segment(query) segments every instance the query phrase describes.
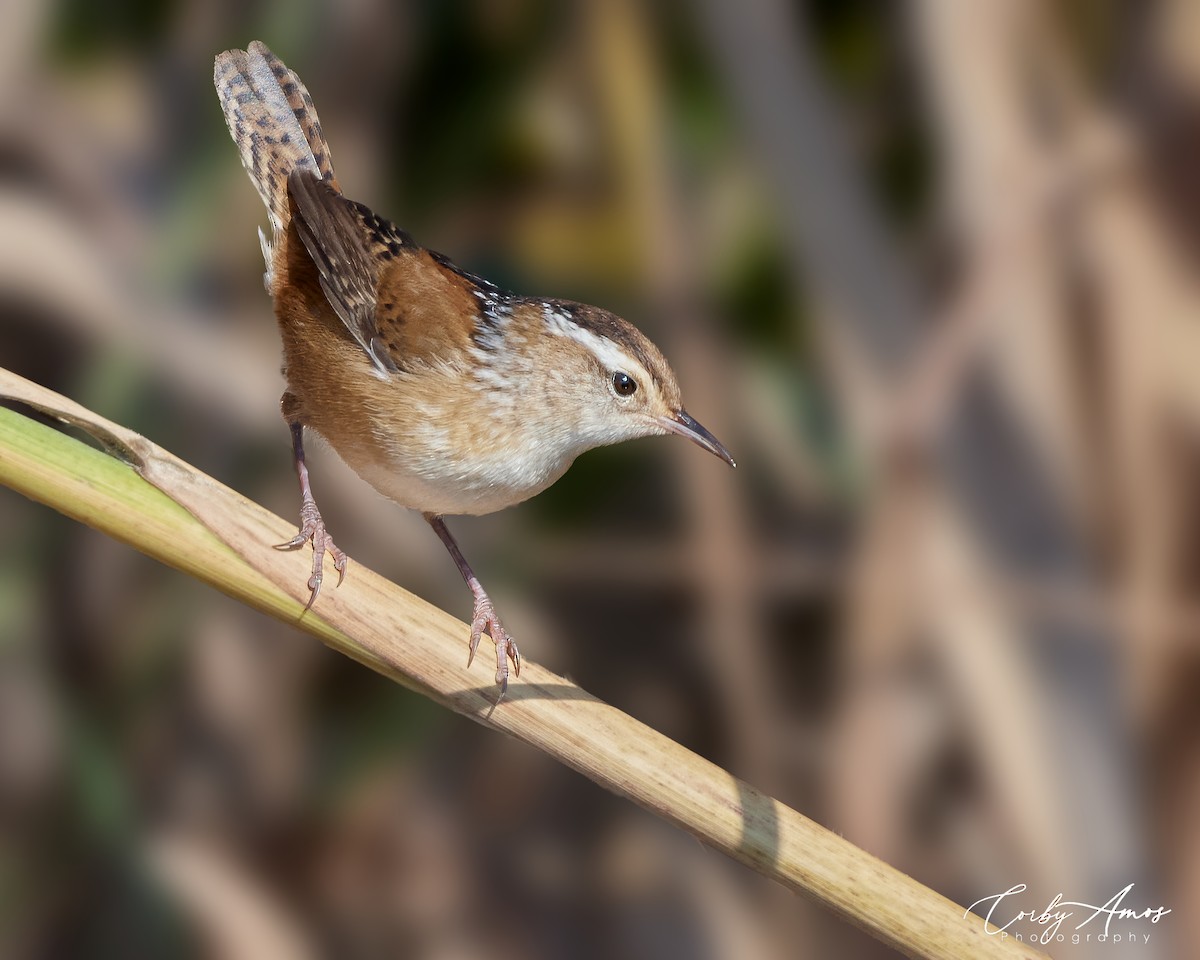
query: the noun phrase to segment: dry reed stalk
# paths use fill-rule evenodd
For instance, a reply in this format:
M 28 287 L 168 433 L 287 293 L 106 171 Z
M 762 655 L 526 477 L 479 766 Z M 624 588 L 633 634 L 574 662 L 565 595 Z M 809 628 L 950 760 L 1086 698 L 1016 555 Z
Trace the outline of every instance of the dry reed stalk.
M 0 368 L 0 399 L 16 400 L 80 428 L 104 445 L 108 453 L 0 406 L 0 482 L 112 536 L 272 616 L 293 623 L 340 652 L 470 718 L 529 743 L 609 789 L 689 831 L 713 847 L 827 907 L 908 956 L 952 960 L 969 957 L 1015 960 L 1042 956 L 1027 946 L 985 931 L 982 920 L 819 825 L 548 670 L 528 660 L 504 702 L 494 710 L 490 669 L 481 684 L 462 666 L 467 626 L 363 567 L 354 565 L 342 588 L 325 590 L 314 610 L 301 615 L 307 598 L 308 556 L 271 548 L 290 537 L 294 527 L 140 436 L 40 386 Z

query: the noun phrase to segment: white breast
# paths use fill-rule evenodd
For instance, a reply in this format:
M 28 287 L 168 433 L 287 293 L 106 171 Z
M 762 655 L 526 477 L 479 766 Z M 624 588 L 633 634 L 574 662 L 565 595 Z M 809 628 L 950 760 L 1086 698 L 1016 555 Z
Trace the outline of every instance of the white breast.
M 583 447 L 567 437 L 513 430 L 512 424 L 496 424 L 496 437 L 484 432 L 479 442 L 467 445 L 451 430 L 439 430 L 435 424 L 427 422 L 419 429 L 419 436 L 398 436 L 393 432 L 369 451 L 341 450 L 337 441 L 330 444 L 354 470 L 380 493 L 404 507 L 437 514 L 486 514 L 517 504 L 543 491 L 563 475 Z
M 517 504 L 541 492 L 559 478 L 572 461 L 568 460 L 542 476 L 532 477 L 511 464 L 499 463 L 481 471 L 477 463 L 468 469 L 443 461 L 414 464 L 406 457 L 389 463 L 358 463 L 358 474 L 383 495 L 405 507 L 435 514 L 487 514 Z

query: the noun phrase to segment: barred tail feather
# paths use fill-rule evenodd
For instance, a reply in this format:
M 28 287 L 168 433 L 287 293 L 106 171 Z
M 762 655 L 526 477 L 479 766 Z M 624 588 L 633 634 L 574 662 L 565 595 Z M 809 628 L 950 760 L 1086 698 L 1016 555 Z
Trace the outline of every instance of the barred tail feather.
M 243 164 L 267 208 L 274 233 L 277 237 L 286 226 L 289 214 L 287 191 L 288 176 L 295 170 L 311 171 L 317 178 L 333 180 L 333 171 L 329 153 L 312 100 L 300 79 L 261 42 L 255 41 L 245 50 L 231 50 L 219 54 L 215 59 L 214 81 L 231 135 L 239 150 Z

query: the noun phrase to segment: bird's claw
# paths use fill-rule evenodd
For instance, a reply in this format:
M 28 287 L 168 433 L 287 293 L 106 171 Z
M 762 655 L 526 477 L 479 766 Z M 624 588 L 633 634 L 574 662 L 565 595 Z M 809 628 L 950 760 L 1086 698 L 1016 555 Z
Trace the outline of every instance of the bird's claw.
M 472 663 L 483 634 L 487 633 L 495 643 L 497 658 L 496 682 L 500 688 L 500 696 L 503 697 L 506 691 L 509 673 L 509 660 L 512 664 L 513 675 L 520 677 L 521 657 L 516 643 L 507 633 L 496 614 L 492 603 L 485 593 L 477 597 L 473 613 L 468 662 L 468 669 Z
M 327 550 L 334 559 L 334 566 L 338 573 L 338 587 L 343 582 L 349 558 L 334 542 L 325 527 L 323 520 L 314 500 L 306 498 L 302 504 L 300 529 L 296 536 L 284 543 L 276 545 L 276 549 L 285 550 L 296 550 L 311 541 L 313 548 L 313 559 L 312 574 L 307 584 L 311 592 L 304 611 L 311 609 L 319 594 L 323 580 L 323 559 Z

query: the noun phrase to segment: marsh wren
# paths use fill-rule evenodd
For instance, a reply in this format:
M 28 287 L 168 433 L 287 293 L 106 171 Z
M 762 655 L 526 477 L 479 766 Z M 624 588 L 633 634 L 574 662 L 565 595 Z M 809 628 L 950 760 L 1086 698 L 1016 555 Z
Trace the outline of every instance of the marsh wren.
M 326 530 L 312 493 L 302 442 L 305 427 L 320 433 L 348 465 L 383 495 L 422 514 L 445 544 L 474 597 L 468 667 L 485 632 L 494 640 L 501 697 L 507 685 L 509 659 L 519 676 L 520 653 L 442 519 L 445 514 L 485 514 L 519 503 L 553 484 L 580 453 L 595 447 L 646 435 L 680 434 L 734 465 L 726 448 L 684 410 L 675 376 L 659 350 L 631 324 L 603 309 L 565 300 L 519 296 L 467 272 L 341 192 L 311 98 L 303 84 L 263 43 L 253 41 L 245 51 L 231 50 L 216 56 L 214 79 L 226 120 L 244 166 L 267 208 L 273 236 L 259 233 L 283 348 L 286 385 L 280 407 L 290 430 L 302 501 L 300 530 L 284 549 L 313 544 L 309 607 L 317 600 L 327 551 L 342 581 L 348 560 Z

